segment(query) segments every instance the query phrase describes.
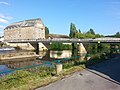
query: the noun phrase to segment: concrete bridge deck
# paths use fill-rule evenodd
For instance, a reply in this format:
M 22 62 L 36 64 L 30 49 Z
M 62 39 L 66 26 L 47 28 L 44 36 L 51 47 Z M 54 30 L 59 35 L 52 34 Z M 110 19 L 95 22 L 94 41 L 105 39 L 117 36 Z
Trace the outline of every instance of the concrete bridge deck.
M 10 40 L 5 40 L 5 42 L 14 43 L 23 43 L 30 42 L 28 43 L 33 42 L 37 42 L 48 43 L 52 42 L 50 43 L 55 42 L 68 43 L 99 43 L 97 42 L 104 43 L 120 43 L 120 38 L 99 38 L 91 39 L 93 38 L 85 39 L 73 39 L 59 38 L 55 38 L 53 39 L 27 39 L 23 40 L 25 39 L 20 40 L 22 39 L 18 40 L 20 39 Z

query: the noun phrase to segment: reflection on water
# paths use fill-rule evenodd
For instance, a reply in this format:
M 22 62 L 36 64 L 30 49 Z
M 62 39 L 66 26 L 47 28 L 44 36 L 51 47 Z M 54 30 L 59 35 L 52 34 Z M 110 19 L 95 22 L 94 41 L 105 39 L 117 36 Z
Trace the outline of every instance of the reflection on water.
M 73 52 L 69 50 L 64 50 L 62 51 L 48 51 L 44 52 L 46 51 L 42 52 L 39 52 L 40 58 L 39 56 L 39 60 L 38 60 L 35 58 L 30 58 L 18 59 L 8 60 L 0 61 L 0 65 L 4 65 L 8 68 L 14 69 L 15 68 L 21 68 L 26 66 L 30 66 L 40 64 L 42 64 L 43 61 L 51 61 L 64 58 L 69 58 L 73 57 L 77 55 L 78 56 L 79 56 L 81 57 L 76 59 L 81 60 L 83 60 L 85 57 L 85 53 L 84 55 L 82 54 L 78 54 L 77 52 Z M 5 66 L 1 66 L 0 69 L 3 67 Z
M 22 59 L 8 60 L 0 61 L 0 65 L 6 65 L 7 67 L 12 69 L 17 68 L 21 68 L 26 66 L 30 66 L 34 65 L 41 64 L 41 61 L 36 60 L 36 58 L 24 58 L 26 59 Z
M 50 51 L 50 58 L 55 58 L 59 59 L 64 58 L 70 58 L 72 55 L 72 51 L 68 50 L 63 50 L 65 51 Z
M 47 51 L 43 51 L 39 52 L 39 58 L 42 59 L 47 53 Z
M 0 72 L 6 71 L 10 69 L 5 65 L 0 65 Z

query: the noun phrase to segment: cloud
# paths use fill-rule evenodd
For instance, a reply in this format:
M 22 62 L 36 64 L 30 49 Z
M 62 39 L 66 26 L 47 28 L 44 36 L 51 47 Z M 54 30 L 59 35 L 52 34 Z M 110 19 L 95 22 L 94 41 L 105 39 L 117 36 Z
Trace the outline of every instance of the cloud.
M 13 19 L 12 18 L 12 17 L 6 15 L 0 14 L 0 23 L 2 23 L 7 24 L 9 20 Z
M 2 18 L 0 18 L 0 22 L 3 23 L 7 24 L 8 22 L 8 21 Z
M 11 16 L 7 16 L 2 14 L 0 14 L 0 18 L 11 20 L 13 18 Z
M 0 4 L 9 5 L 9 3 L 1 1 L 0 0 Z

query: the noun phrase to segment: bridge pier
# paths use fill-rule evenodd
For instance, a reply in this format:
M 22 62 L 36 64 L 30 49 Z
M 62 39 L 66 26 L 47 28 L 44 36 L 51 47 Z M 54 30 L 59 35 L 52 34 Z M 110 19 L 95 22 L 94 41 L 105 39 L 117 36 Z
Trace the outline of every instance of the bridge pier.
M 39 44 L 40 43 L 36 42 L 31 43 L 33 42 L 30 43 L 35 49 L 36 54 L 39 54 Z
M 50 48 L 50 42 L 45 42 L 47 43 L 43 43 L 45 47 L 49 50 Z
M 78 48 L 79 53 L 87 53 L 87 52 L 83 44 L 84 43 L 79 43 Z
M 73 52 L 76 48 L 77 49 L 74 42 L 73 44 L 72 42 L 72 50 Z

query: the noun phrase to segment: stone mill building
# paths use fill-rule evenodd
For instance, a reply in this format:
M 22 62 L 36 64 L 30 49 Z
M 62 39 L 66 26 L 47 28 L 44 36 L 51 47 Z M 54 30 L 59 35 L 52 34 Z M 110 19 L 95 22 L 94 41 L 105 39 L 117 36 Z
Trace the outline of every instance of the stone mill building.
M 15 40 L 18 39 L 16 40 L 23 39 L 44 39 L 45 37 L 45 27 L 41 19 L 39 17 L 38 19 L 34 19 L 26 20 L 18 22 L 13 23 L 8 26 L 4 29 L 4 40 Z

